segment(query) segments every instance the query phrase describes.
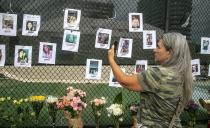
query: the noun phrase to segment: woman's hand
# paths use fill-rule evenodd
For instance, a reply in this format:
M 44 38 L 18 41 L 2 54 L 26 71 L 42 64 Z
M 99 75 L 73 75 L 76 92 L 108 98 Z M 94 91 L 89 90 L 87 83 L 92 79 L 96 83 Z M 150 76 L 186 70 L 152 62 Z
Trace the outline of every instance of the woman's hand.
M 112 45 L 111 49 L 108 50 L 108 58 L 109 62 L 112 60 L 114 60 L 115 53 L 114 52 L 114 45 Z

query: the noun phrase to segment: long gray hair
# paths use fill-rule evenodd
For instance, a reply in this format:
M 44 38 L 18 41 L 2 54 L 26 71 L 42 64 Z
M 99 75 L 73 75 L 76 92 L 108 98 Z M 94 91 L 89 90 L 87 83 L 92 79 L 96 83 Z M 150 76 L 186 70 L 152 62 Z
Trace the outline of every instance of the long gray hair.
M 184 87 L 183 88 L 183 101 L 182 107 L 184 107 L 192 97 L 192 83 L 193 85 L 192 76 L 191 57 L 189 47 L 186 39 L 182 34 L 172 32 L 174 33 L 167 33 L 163 34 L 162 39 L 163 39 L 164 45 L 167 50 L 171 50 L 172 54 L 172 57 L 163 64 L 163 66 L 176 67 L 178 72 L 183 76 Z

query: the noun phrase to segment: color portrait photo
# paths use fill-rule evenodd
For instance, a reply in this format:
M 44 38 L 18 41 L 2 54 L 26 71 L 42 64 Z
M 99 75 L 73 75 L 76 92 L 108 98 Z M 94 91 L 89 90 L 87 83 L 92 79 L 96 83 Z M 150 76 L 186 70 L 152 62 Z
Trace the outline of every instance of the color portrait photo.
M 62 50 L 76 52 L 78 52 L 79 47 L 80 33 L 81 32 L 75 31 L 65 30 L 64 33 L 63 37 Z
M 142 32 L 143 30 L 143 14 L 141 13 L 129 13 L 129 32 Z
M 108 29 L 99 28 L 97 31 L 96 35 L 95 48 L 109 49 L 110 48 L 111 38 L 112 30 Z
M 210 54 L 210 38 L 206 37 L 201 37 L 201 54 Z
M 120 38 L 120 39 L 117 52 L 117 57 L 120 57 L 131 58 L 132 54 L 132 51 L 133 39 L 125 38 Z
M 12 14 L 0 13 L 0 27 L 1 27 L 0 31 L 0 35 L 11 36 L 16 36 L 17 26 L 17 16 L 16 14 Z
M 148 30 L 144 31 L 143 32 L 143 49 L 155 49 L 156 47 L 156 31 Z
M 15 47 L 15 51 L 14 66 L 17 67 L 31 67 L 32 61 L 32 46 L 26 46 L 16 45 Z
M 4 66 L 5 64 L 6 53 L 5 49 L 5 45 L 1 44 L 0 47 L 0 66 Z
M 64 18 L 64 29 L 79 30 L 79 27 L 81 15 L 81 10 L 71 9 L 65 9 Z
M 31 36 L 38 36 L 38 34 L 40 27 L 40 22 L 41 18 L 40 15 L 34 15 L 24 14 L 23 19 L 22 34 L 22 35 Z
M 94 59 L 87 59 L 86 64 L 86 71 L 85 78 L 88 79 L 97 79 L 95 80 L 101 79 L 101 75 L 102 65 L 102 60 Z

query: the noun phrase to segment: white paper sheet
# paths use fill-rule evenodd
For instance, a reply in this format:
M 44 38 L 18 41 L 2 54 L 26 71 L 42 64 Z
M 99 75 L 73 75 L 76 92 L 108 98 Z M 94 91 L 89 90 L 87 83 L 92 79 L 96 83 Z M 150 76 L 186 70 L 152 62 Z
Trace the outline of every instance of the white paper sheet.
M 204 54 L 210 54 L 210 38 L 208 37 L 201 37 L 201 52 L 199 53 Z
M 62 50 L 76 52 L 78 52 L 80 37 L 80 32 L 76 31 L 65 30 L 64 33 L 63 37 Z
M 193 59 L 195 60 L 191 60 L 192 72 L 192 74 L 193 76 L 200 75 L 200 59 Z
M 87 59 L 86 64 L 86 71 L 85 78 L 88 79 L 94 79 L 98 80 L 101 79 L 102 64 L 102 60 L 94 59 Z
M 32 46 L 27 46 L 15 45 L 15 50 L 14 65 L 16 67 L 31 67 L 32 61 Z
M 40 27 L 40 22 L 41 18 L 40 15 L 34 15 L 24 14 L 23 17 L 22 33 L 22 35 L 31 36 L 38 36 L 38 34 Z
M 131 58 L 132 54 L 132 51 L 133 39 L 125 38 L 120 38 L 120 39 L 117 52 L 117 57 L 120 57 Z
M 71 9 L 67 9 L 69 8 L 65 9 L 64 18 L 64 29 L 79 30 L 79 27 L 81 15 L 81 10 Z
M 143 31 L 143 49 L 155 49 L 156 47 L 156 31 L 150 30 L 145 30 L 147 31 Z
M 95 44 L 95 48 L 109 49 L 110 48 L 111 38 L 112 31 L 113 30 L 100 28 L 97 30 Z
M 138 74 L 136 73 L 141 73 L 143 71 L 147 70 L 148 62 L 147 60 L 136 60 L 135 69 L 135 73 Z
M 5 49 L 5 45 L 0 45 L 0 66 L 4 66 L 5 64 L 6 53 Z
M 141 13 L 129 13 L 129 32 L 142 32 L 143 30 L 143 14 Z
M 122 87 L 119 83 L 115 78 L 111 69 L 110 73 L 109 82 L 109 86 L 114 87 Z M 125 72 L 125 68 L 121 68 L 122 71 Z
M 38 63 L 51 64 L 55 64 L 56 54 L 56 43 L 40 42 L 39 51 L 39 58 Z
M 0 13 L 0 35 L 11 36 L 16 36 L 17 26 L 17 16 L 18 15 L 14 14 Z

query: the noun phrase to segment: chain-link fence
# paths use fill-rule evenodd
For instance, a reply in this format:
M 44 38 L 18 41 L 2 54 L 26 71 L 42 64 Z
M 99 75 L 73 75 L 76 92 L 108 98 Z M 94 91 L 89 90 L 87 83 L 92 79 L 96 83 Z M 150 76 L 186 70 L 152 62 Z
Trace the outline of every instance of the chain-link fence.
M 200 37 L 210 37 L 209 20 L 209 6 L 210 2 L 206 0 L 201 1 L 197 0 L 112 0 L 0 0 L 0 13 L 12 13 L 17 14 L 18 18 L 17 23 L 17 36 L 0 36 L 0 43 L 6 45 L 6 61 L 5 66 L 0 68 L 0 96 L 4 97 L 21 98 L 26 98 L 32 95 L 54 95 L 59 97 L 65 95 L 66 88 L 70 85 L 83 90 L 87 92 L 87 102 L 94 98 L 105 96 L 108 100 L 108 104 L 106 107 L 111 104 L 114 98 L 119 92 L 123 91 L 123 102 L 124 106 L 128 106 L 131 102 L 139 102 L 139 94 L 120 88 L 115 88 L 108 86 L 110 71 L 107 60 L 107 50 L 95 48 L 96 33 L 99 28 L 112 29 L 112 41 L 118 41 L 120 37 L 133 38 L 132 58 L 117 58 L 119 64 L 126 69 L 126 73 L 133 73 L 136 60 L 148 60 L 148 65 L 154 65 L 152 50 L 143 50 L 143 36 L 142 32 L 129 32 L 128 14 L 132 12 L 143 13 L 143 30 L 155 30 L 158 37 L 165 32 L 172 31 L 180 32 L 185 35 L 189 42 L 193 60 L 199 58 L 201 63 L 201 77 L 206 79 L 198 79 L 195 83 L 195 89 L 193 97 L 197 102 L 199 98 L 209 98 L 208 89 L 208 66 L 210 62 L 209 55 L 203 55 L 199 54 L 200 46 Z M 79 27 L 80 34 L 80 40 L 78 52 L 65 51 L 61 50 L 64 32 L 63 26 L 64 12 L 66 8 L 81 10 L 81 19 Z M 46 65 L 38 63 L 39 47 L 39 42 L 48 42 L 57 44 L 56 57 L 55 65 Z M 32 46 L 32 67 L 28 68 L 24 67 L 14 67 L 14 53 L 16 45 Z M 38 36 L 23 36 L 22 32 L 23 14 L 41 15 L 41 24 Z M 87 59 L 99 59 L 103 61 L 101 80 L 89 80 L 85 79 L 85 68 Z M 85 126 L 95 126 L 94 117 L 89 102 L 87 107 L 83 113 L 83 119 Z M 48 115 L 46 105 L 40 113 L 38 126 L 51 126 L 51 119 Z M 67 122 L 61 113 L 57 113 L 56 126 L 66 126 Z M 101 125 L 107 126 L 113 124 L 111 119 L 107 117 L 105 109 L 101 119 Z M 126 109 L 122 125 L 131 125 L 129 109 Z M 202 107 L 197 120 L 207 120 L 208 118 L 206 111 Z M 35 122 L 24 125 L 33 125 Z

